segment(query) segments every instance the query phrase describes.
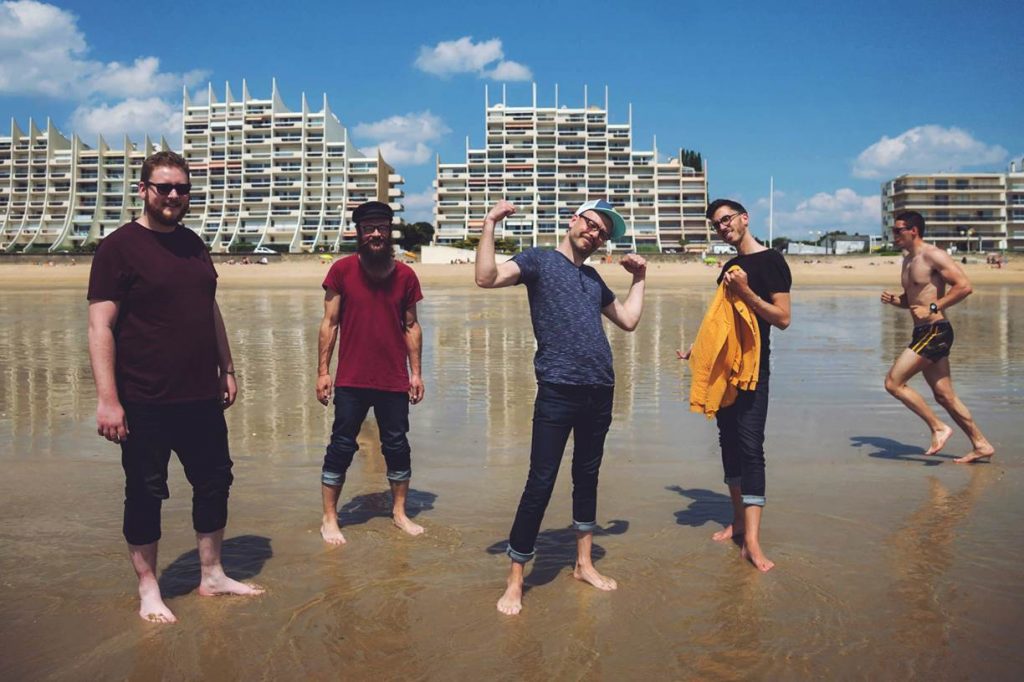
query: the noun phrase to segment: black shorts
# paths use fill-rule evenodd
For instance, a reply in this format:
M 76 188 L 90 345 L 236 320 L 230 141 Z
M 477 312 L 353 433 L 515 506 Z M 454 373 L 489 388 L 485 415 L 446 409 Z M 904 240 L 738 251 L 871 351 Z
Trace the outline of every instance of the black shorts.
M 954 341 L 954 333 L 951 325 L 947 320 L 935 323 L 922 325 L 914 327 L 911 342 L 908 347 L 917 354 L 933 362 L 948 356 Z

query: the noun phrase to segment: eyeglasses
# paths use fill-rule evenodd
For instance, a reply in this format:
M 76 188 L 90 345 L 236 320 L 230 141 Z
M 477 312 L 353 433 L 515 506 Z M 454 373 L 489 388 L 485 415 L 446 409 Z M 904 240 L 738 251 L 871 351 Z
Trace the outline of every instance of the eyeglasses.
M 903 233 L 912 229 L 914 228 L 909 227 L 897 227 L 893 226 L 892 231 L 894 235 Z
M 173 188 L 179 196 L 185 196 L 190 194 L 191 188 L 191 183 L 156 183 L 145 181 L 144 183 L 146 186 L 154 188 L 159 194 L 165 196 L 169 195 Z
M 359 228 L 363 234 L 371 234 L 375 232 L 378 232 L 385 236 L 390 233 L 391 225 L 389 224 L 381 224 L 379 225 L 360 225 Z
M 603 241 L 607 241 L 610 237 L 610 234 L 604 226 L 586 217 L 585 215 L 579 214 L 578 217 L 584 221 L 587 231 L 592 232 L 597 232 L 598 238 Z
M 728 226 L 730 225 L 732 219 L 741 214 L 740 212 L 728 215 L 727 215 L 716 221 L 714 220 L 711 221 L 712 226 L 717 230 L 723 225 Z

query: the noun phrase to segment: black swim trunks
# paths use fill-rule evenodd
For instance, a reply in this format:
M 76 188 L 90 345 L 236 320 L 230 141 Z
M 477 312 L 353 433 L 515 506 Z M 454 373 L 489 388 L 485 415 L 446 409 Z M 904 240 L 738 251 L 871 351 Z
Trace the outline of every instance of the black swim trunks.
M 935 323 L 922 325 L 914 327 L 912 335 L 912 340 L 908 347 L 917 354 L 934 362 L 948 356 L 954 340 L 954 333 L 951 325 L 947 320 Z

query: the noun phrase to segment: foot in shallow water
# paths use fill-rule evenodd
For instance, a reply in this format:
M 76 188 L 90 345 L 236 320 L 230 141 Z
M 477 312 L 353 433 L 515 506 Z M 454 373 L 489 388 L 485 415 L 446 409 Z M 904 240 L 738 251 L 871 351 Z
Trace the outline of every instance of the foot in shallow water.
M 925 451 L 925 455 L 932 455 L 940 452 L 953 433 L 952 429 L 947 425 L 943 424 L 940 428 L 932 432 L 930 447 Z

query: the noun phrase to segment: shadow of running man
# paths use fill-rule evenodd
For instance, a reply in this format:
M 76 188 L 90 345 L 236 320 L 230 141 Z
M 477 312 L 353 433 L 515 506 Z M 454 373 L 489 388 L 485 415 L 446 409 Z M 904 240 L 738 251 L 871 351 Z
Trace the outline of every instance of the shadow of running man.
M 925 466 L 935 466 L 941 464 L 943 459 L 952 461 L 956 456 L 940 453 L 925 455 L 925 450 L 918 446 L 909 445 L 889 438 L 876 436 L 852 436 L 850 440 L 853 447 L 866 447 L 875 448 L 875 451 L 867 453 L 869 457 L 897 461 L 917 462 Z
M 523 594 L 532 589 L 552 582 L 565 567 L 575 567 L 577 532 L 571 527 L 543 530 L 538 536 L 535 547 L 536 555 L 530 573 L 524 577 Z M 626 534 L 630 525 L 628 521 L 619 519 L 610 521 L 608 526 L 599 528 L 593 532 L 595 537 Z M 505 554 L 507 543 L 507 539 L 493 543 L 485 551 L 493 555 Z M 592 547 L 591 557 L 595 565 L 607 554 L 606 550 L 595 542 Z
M 339 523 L 342 527 L 348 527 L 363 524 L 374 518 L 382 517 L 390 519 L 392 515 L 392 496 L 390 491 L 380 491 L 356 496 L 341 506 L 338 513 Z M 438 496 L 434 493 L 410 488 L 407 493 L 406 506 L 407 517 L 414 518 L 422 512 L 433 510 L 435 502 Z
M 270 538 L 254 535 L 242 535 L 225 539 L 222 544 L 221 561 L 225 572 L 233 578 L 240 581 L 246 581 L 256 576 L 261 572 L 266 561 L 273 556 Z M 162 596 L 166 599 L 185 595 L 196 589 L 200 583 L 201 574 L 198 550 L 194 549 L 177 557 L 162 573 L 158 579 Z

